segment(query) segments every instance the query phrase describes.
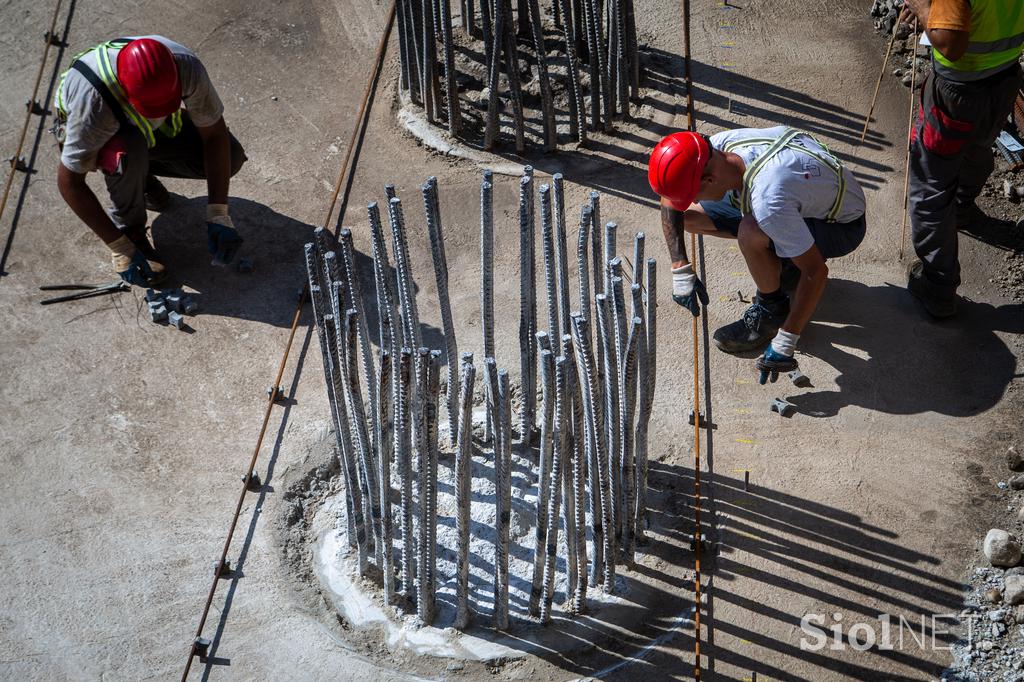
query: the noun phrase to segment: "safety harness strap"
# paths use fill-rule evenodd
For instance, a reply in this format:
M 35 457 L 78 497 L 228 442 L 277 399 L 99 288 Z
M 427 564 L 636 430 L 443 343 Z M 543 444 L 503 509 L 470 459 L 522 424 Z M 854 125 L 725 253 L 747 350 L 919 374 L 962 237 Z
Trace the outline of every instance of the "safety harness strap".
M 755 178 L 767 161 L 786 148 L 812 157 L 831 170 L 837 176 L 838 188 L 835 200 L 826 217 L 829 222 L 835 222 L 841 210 L 846 190 L 846 183 L 842 163 L 828 149 L 826 145 L 812 135 L 798 131 L 792 128 L 787 128 L 783 135 L 778 138 L 749 138 L 728 143 L 722 150 L 730 153 L 739 148 L 768 144 L 769 148 L 756 159 L 745 171 L 743 179 L 743 193 L 737 202 L 734 196 L 730 196 L 730 203 L 745 213 L 751 212 L 751 189 Z M 808 137 L 824 151 L 823 155 L 807 148 L 794 138 L 799 135 Z

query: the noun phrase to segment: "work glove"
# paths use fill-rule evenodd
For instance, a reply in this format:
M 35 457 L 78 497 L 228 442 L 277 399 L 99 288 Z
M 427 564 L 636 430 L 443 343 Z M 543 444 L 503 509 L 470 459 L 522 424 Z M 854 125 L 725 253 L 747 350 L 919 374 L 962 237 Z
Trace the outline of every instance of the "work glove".
M 208 250 L 214 256 L 212 265 L 226 265 L 230 264 L 240 247 L 243 241 L 234 227 L 228 212 L 227 204 L 208 204 L 207 213 Z
M 776 336 L 762 356 L 757 359 L 756 366 L 760 373 L 759 384 L 764 385 L 769 379 L 773 383 L 777 381 L 779 373 L 793 371 L 798 368 L 798 363 L 793 356 L 799 335 L 780 329 Z
M 672 269 L 673 283 L 673 290 L 672 297 L 675 302 L 690 311 L 694 317 L 700 317 L 700 305 L 707 306 L 709 302 L 709 298 L 705 286 L 694 273 L 692 264 L 688 264 Z
M 165 270 L 162 264 L 154 260 L 148 260 L 127 235 L 123 235 L 107 245 L 112 253 L 112 264 L 113 268 L 125 282 L 142 287 L 148 287 L 158 283 L 165 277 Z

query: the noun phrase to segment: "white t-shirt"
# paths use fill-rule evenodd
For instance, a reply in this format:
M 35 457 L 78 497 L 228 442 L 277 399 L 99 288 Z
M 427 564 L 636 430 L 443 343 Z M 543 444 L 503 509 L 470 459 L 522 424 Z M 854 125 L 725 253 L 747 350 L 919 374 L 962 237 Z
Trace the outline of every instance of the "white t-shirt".
M 69 68 L 60 92 L 55 95 L 54 103 L 55 109 L 61 95 L 67 116 L 61 161 L 70 171 L 84 173 L 95 170 L 98 151 L 118 132 L 120 124 L 101 95 L 82 74 Z M 177 64 L 184 105 L 196 127 L 207 127 L 217 122 L 223 114 L 224 107 L 203 65 L 193 52 L 181 45 L 162 36 L 153 35 L 140 37 L 151 38 L 167 46 L 171 51 Z M 99 70 L 95 52 L 90 52 L 80 59 L 99 76 Z M 119 49 L 109 49 L 111 65 L 116 76 L 116 60 Z M 154 131 L 165 119 L 151 120 Z
M 751 211 L 759 226 L 773 240 L 777 256 L 792 257 L 803 255 L 814 243 L 814 239 L 803 218 L 826 219 L 834 203 L 839 186 L 835 173 L 811 156 L 788 148 L 783 148 L 764 164 L 754 179 L 750 192 Z M 850 170 L 844 164 L 843 171 L 846 184 L 846 191 L 835 229 L 843 229 L 838 223 L 851 222 L 860 218 L 865 212 L 865 197 L 862 189 Z M 776 139 L 785 134 L 787 127 L 781 126 L 767 129 L 741 129 L 719 132 L 709 138 L 714 149 L 721 150 L 731 142 L 752 138 L 765 138 Z M 769 143 L 738 148 L 734 151 L 748 167 L 768 149 Z M 799 134 L 794 140 L 820 155 L 825 151 L 810 136 Z M 737 193 L 730 191 L 737 200 Z

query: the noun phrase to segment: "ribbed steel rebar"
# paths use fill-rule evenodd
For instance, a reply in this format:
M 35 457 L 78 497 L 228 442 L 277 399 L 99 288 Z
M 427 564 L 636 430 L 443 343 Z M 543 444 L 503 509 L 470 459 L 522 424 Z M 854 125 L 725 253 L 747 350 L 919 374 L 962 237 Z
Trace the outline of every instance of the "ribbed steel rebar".
M 611 278 L 611 316 L 616 357 L 615 396 L 617 402 L 615 436 L 616 451 L 611 453 L 614 460 L 612 479 L 616 492 L 614 499 L 616 524 L 615 528 L 616 542 L 619 552 L 616 560 L 621 560 L 623 547 L 622 540 L 623 534 L 625 493 L 623 475 L 624 462 L 622 455 L 622 447 L 625 436 L 622 431 L 622 385 L 625 368 L 628 335 L 622 277 L 620 260 L 616 258 L 610 262 Z
M 579 79 L 577 54 L 571 21 L 564 21 L 563 31 L 565 39 L 567 63 L 567 76 L 569 83 L 570 133 L 579 144 L 586 143 L 586 117 L 582 90 Z M 568 0 L 555 0 L 561 8 L 563 14 L 568 14 Z
M 553 177 L 552 187 L 554 222 L 554 239 L 556 251 L 557 263 L 559 329 L 563 336 L 569 334 L 570 320 L 570 295 L 568 265 L 569 261 L 567 243 L 567 234 L 565 214 L 564 187 L 563 177 L 561 173 L 556 173 Z
M 461 355 L 460 415 L 455 467 L 456 471 L 456 530 L 458 538 L 458 562 L 456 588 L 456 617 L 454 627 L 461 630 L 468 627 L 470 618 L 469 603 L 469 559 L 472 489 L 471 491 L 472 439 L 472 416 L 474 387 L 476 371 L 473 362 L 473 353 L 466 352 Z
M 555 123 L 555 115 L 544 40 L 544 29 L 538 0 L 528 0 L 529 20 L 534 49 L 537 60 L 537 72 L 541 101 L 541 114 L 544 138 L 544 151 L 553 151 L 557 146 L 557 129 Z
M 619 488 L 615 471 L 620 444 L 618 430 L 619 419 L 618 410 L 618 371 L 614 321 L 612 315 L 612 307 L 607 294 L 598 294 L 596 298 L 597 302 L 597 341 L 602 347 L 605 361 L 603 382 L 604 412 L 604 451 L 606 462 L 605 471 L 607 478 L 603 485 L 608 491 L 609 524 L 604 529 L 606 538 L 605 549 L 605 592 L 612 591 L 618 551 L 617 539 L 615 530 L 618 524 L 618 511 L 617 503 Z
M 391 467 L 391 459 L 394 453 L 392 413 L 393 387 L 392 359 L 389 350 L 383 349 L 380 356 L 378 416 L 378 422 L 380 426 L 378 460 L 378 481 L 380 488 L 379 498 L 381 507 L 382 553 L 383 562 L 381 568 L 384 592 L 384 604 L 389 605 L 394 601 L 395 585 L 395 573 L 393 547 L 393 533 Z
M 633 259 L 631 263 L 632 271 L 630 274 L 631 283 L 642 285 L 644 275 L 645 259 L 645 233 L 641 231 L 636 233 L 634 239 Z M 636 310 L 634 309 L 631 314 L 636 315 Z
M 541 223 L 548 320 L 548 332 L 552 340 L 556 343 L 561 338 L 559 320 L 559 304 L 557 280 L 557 256 L 555 246 L 555 238 L 553 222 L 550 189 L 548 185 L 542 184 L 539 189 L 541 212 Z
M 622 543 L 624 563 L 631 566 L 634 561 L 636 544 L 634 535 L 635 517 L 635 454 L 633 448 L 634 424 L 637 390 L 637 380 L 636 371 L 638 346 L 640 339 L 644 334 L 642 318 L 634 317 L 631 321 L 622 372 L 620 387 L 621 453 L 620 458 L 623 470 L 623 538 Z
M 414 487 L 413 492 L 415 514 L 414 527 L 416 606 L 417 617 L 425 624 L 429 603 L 426 593 L 428 586 L 426 577 L 429 534 L 427 529 L 432 520 L 427 517 L 429 506 L 427 501 L 429 468 L 427 448 L 427 406 L 429 399 L 427 393 L 427 378 L 430 353 L 429 348 L 422 347 L 416 351 L 413 370 L 416 400 L 411 401 L 411 425 L 412 463 Z
M 422 71 L 423 81 L 422 85 L 424 108 L 428 121 L 434 123 L 437 115 L 439 86 L 436 70 L 436 33 L 434 29 L 434 13 L 432 9 L 433 1 L 425 0 L 422 7 L 421 16 L 421 25 Z
M 421 505 L 426 509 L 421 526 L 421 533 L 423 537 L 423 560 L 426 566 L 421 572 L 420 594 L 422 599 L 418 603 L 418 615 L 425 624 L 432 624 L 436 611 L 435 605 L 436 591 L 436 532 L 438 520 L 437 507 L 438 427 L 438 412 L 440 388 L 439 383 L 441 352 L 433 349 L 423 361 L 426 366 L 424 413 L 425 434 L 423 435 L 426 474 L 422 477 L 421 498 Z
M 350 302 L 350 307 L 357 312 L 357 325 L 356 330 L 362 374 L 362 383 L 366 384 L 368 409 L 372 417 L 371 422 L 376 420 L 378 399 L 376 371 L 372 355 L 372 349 L 362 296 L 355 264 L 354 247 L 351 230 L 344 228 L 339 233 L 342 273 Z M 379 444 L 377 435 L 378 429 L 376 424 L 372 422 L 372 448 L 369 452 L 372 463 L 376 461 Z
M 589 444 L 588 457 L 588 474 L 592 515 L 593 545 L 591 582 L 596 585 L 605 582 L 605 551 L 609 546 L 610 540 L 603 530 L 610 527 L 610 509 L 607 487 L 607 461 L 603 444 L 603 431 L 602 388 L 598 380 L 595 359 L 584 339 L 590 334 L 586 328 L 590 324 L 579 314 L 573 318 L 573 335 L 577 350 L 584 409 L 584 425 Z
M 374 538 L 374 556 L 375 564 L 380 570 L 383 566 L 383 534 L 381 526 L 382 518 L 379 496 L 380 489 L 377 477 L 376 465 L 367 428 L 367 422 L 360 385 L 358 363 L 356 355 L 358 318 L 357 310 L 350 309 L 338 329 L 339 337 L 345 339 L 344 348 L 339 348 L 339 352 L 344 354 L 339 359 L 347 404 L 356 451 L 360 465 L 360 472 L 365 480 L 365 491 Z M 341 287 L 340 283 L 334 283 L 336 288 Z M 376 381 L 375 373 L 371 380 Z
M 525 126 L 519 65 L 517 42 L 514 30 L 510 0 L 497 0 L 505 19 L 504 24 L 504 56 L 506 77 L 509 87 L 510 100 L 512 105 L 515 148 L 517 153 L 521 155 L 525 152 Z
M 588 61 L 588 68 L 590 79 L 590 96 L 591 130 L 601 130 L 601 96 L 602 30 L 596 0 L 583 0 L 586 23 L 586 34 Z
M 592 320 L 591 303 L 591 285 L 588 260 L 588 249 L 589 229 L 592 222 L 592 208 L 588 205 L 584 205 L 581 211 L 577 241 L 577 259 L 580 314 L 588 321 Z M 595 258 L 600 254 L 595 253 Z
M 656 259 L 650 258 L 646 261 L 645 278 L 645 286 L 647 297 L 646 311 L 647 315 L 645 328 L 647 337 L 646 352 L 646 381 L 641 384 L 645 393 L 646 411 L 642 414 L 643 438 L 638 437 L 638 456 L 637 467 L 638 471 L 637 526 L 641 543 L 645 540 L 644 533 L 648 527 L 647 493 L 648 447 L 647 435 L 656 382 L 657 356 L 657 295 Z
M 394 402 L 394 446 L 397 466 L 399 473 L 401 504 L 400 520 L 402 541 L 401 562 L 401 594 L 410 602 L 415 599 L 414 582 L 414 562 L 415 548 L 413 538 L 413 498 L 410 427 L 410 404 L 413 359 L 411 350 L 404 346 L 400 351 L 399 374 L 395 383 L 396 395 Z
M 586 511 L 586 473 L 588 448 L 584 427 L 584 409 L 578 360 L 574 351 L 571 333 L 564 337 L 563 350 L 568 362 L 568 373 L 570 377 L 567 388 L 571 405 L 572 426 L 571 469 L 566 471 L 566 477 L 571 483 L 570 488 L 572 503 L 572 531 L 575 535 L 574 542 L 574 552 L 576 563 L 567 591 L 567 601 L 570 612 L 576 614 L 585 610 L 588 585 L 586 531 L 587 526 Z
M 415 296 L 415 286 L 412 274 L 403 212 L 401 200 L 396 197 L 389 200 L 389 211 L 393 242 L 393 253 L 395 260 L 396 277 L 401 320 L 402 320 L 404 342 L 414 348 L 418 348 L 422 345 L 420 328 Z
M 445 350 L 445 358 L 447 365 L 446 410 L 448 414 L 449 442 L 454 444 L 457 435 L 458 421 L 458 351 L 449 293 L 448 271 L 436 177 L 431 176 L 421 188 L 435 274 Z
M 481 184 L 481 230 L 480 247 L 481 269 L 481 314 L 484 356 L 489 359 L 495 357 L 493 269 L 494 255 L 493 206 L 492 184 L 487 172 Z M 489 442 L 495 429 L 494 413 L 488 408 L 485 423 L 484 441 Z
M 554 357 L 550 349 L 541 349 L 539 355 L 542 395 L 537 491 L 537 520 L 535 532 L 534 560 L 532 586 L 529 602 L 529 613 L 533 616 L 538 616 L 546 559 L 546 549 L 548 522 L 548 500 L 550 493 L 550 475 L 553 447 L 552 423 L 554 412 L 555 389 L 554 378 Z M 543 332 L 539 332 L 538 337 L 547 335 Z
M 577 460 L 577 449 L 574 429 L 576 425 L 575 415 L 576 407 L 574 400 L 574 382 L 575 374 L 571 335 L 563 335 L 560 346 L 561 350 L 561 357 L 565 362 L 565 413 L 564 434 L 565 446 L 562 463 L 562 503 L 563 515 L 562 522 L 566 551 L 567 582 L 564 607 L 567 612 L 574 613 L 573 597 L 578 580 L 579 550 L 576 520 L 576 501 L 574 489 L 573 471 Z
M 550 522 L 547 530 L 544 575 L 539 619 L 543 623 L 551 622 L 551 612 L 554 594 L 554 583 L 555 579 L 561 496 L 561 489 L 567 443 L 567 433 L 566 362 L 564 357 L 559 356 L 555 361 L 555 408 L 553 420 L 553 451 L 550 476 L 548 507 L 548 518 Z
M 450 7 L 449 0 L 440 0 L 441 30 L 444 54 L 446 95 L 448 118 L 448 130 L 451 135 L 456 136 L 461 132 L 461 115 L 455 66 Z
M 496 4 L 492 6 L 494 14 L 494 24 L 489 57 L 487 55 L 489 97 L 486 115 L 484 137 L 484 148 L 491 151 L 500 137 L 500 103 L 498 95 L 499 91 L 503 49 L 505 44 L 504 36 L 505 26 L 505 14 L 501 0 L 497 0 Z M 489 5 L 491 0 L 485 0 Z
M 519 333 L 522 404 L 519 429 L 523 443 L 528 445 L 532 442 L 536 412 L 536 359 L 537 355 L 534 335 L 536 331 L 535 222 L 532 167 L 526 165 L 519 187 L 520 249 L 520 314 Z
M 611 295 L 611 279 L 610 262 L 617 256 L 617 224 L 614 222 L 608 222 L 605 227 L 604 244 L 604 257 L 602 261 L 602 272 L 604 282 L 602 292 Z
M 493 610 L 492 614 L 494 625 L 498 627 L 501 616 L 500 598 L 501 592 L 501 585 L 507 565 L 507 556 L 502 556 L 505 549 L 500 540 L 500 521 L 503 511 L 504 498 L 500 491 L 502 483 L 503 467 L 500 438 L 501 434 L 499 421 L 500 405 L 498 370 L 494 358 L 489 357 L 484 359 L 484 370 L 487 410 L 494 418 L 494 428 L 492 442 L 492 459 L 495 507 L 495 558 L 493 570 Z
M 502 562 L 500 573 L 501 577 L 497 596 L 495 626 L 499 630 L 507 630 L 509 626 L 509 541 L 511 513 L 511 492 L 512 462 L 511 457 L 512 445 L 511 400 L 509 376 L 506 370 L 499 370 L 498 375 L 498 388 L 499 394 L 498 405 L 499 421 L 497 427 L 501 434 L 498 440 L 500 447 L 495 456 L 495 463 L 501 462 L 500 484 L 496 490 L 496 495 L 502 500 L 501 513 L 497 515 L 497 534 L 500 551 L 496 553 L 496 560 Z

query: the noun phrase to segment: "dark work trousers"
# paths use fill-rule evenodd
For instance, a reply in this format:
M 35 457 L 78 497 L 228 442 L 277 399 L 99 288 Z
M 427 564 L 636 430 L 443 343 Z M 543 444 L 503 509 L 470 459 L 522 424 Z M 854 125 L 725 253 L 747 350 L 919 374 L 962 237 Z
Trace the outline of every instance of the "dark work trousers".
M 148 149 L 144 135 L 134 126 L 123 127 L 117 134 L 124 141 L 125 151 L 121 174 L 117 175 L 104 174 L 112 205 L 109 214 L 115 225 L 122 229 L 146 227 L 147 221 L 144 194 L 147 175 L 175 178 L 196 179 L 205 179 L 206 175 L 202 140 L 196 127 L 184 112 L 182 130 L 172 139 L 155 130 L 156 145 Z M 238 140 L 229 131 L 231 177 L 236 174 L 247 158 Z
M 1007 119 L 1022 83 L 1022 71 L 1016 63 L 1004 71 L 976 82 L 957 82 L 933 73 L 923 83 L 920 108 L 911 138 L 909 200 L 913 246 L 924 267 L 924 274 L 939 295 L 952 297 L 961 281 L 958 254 L 958 215 L 962 218 L 971 207 L 994 168 L 992 145 Z

